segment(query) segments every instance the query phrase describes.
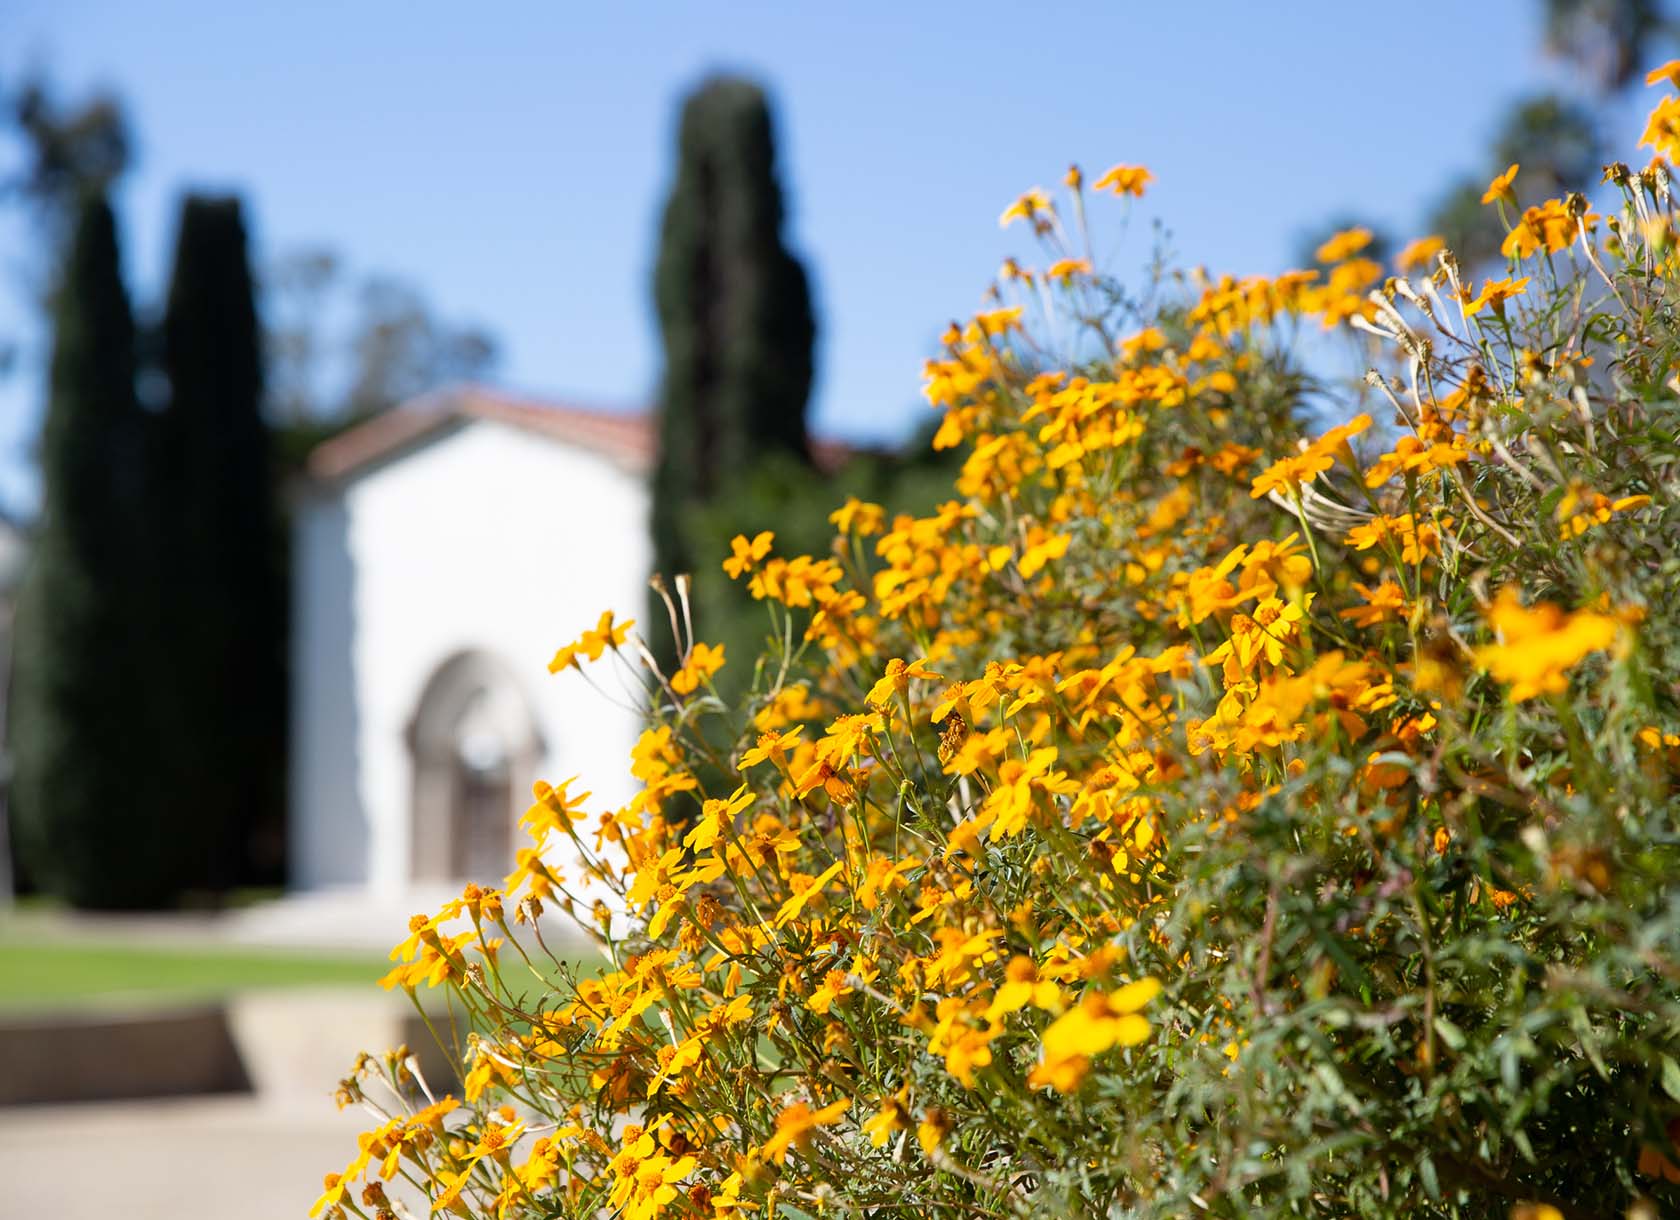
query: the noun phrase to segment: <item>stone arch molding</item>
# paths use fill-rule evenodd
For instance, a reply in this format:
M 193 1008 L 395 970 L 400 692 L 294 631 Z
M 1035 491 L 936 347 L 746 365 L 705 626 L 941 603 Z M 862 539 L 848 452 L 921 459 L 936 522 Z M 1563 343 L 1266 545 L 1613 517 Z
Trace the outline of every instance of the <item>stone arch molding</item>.
M 410 872 L 414 882 L 473 881 L 497 885 L 513 865 L 516 823 L 545 748 L 536 719 L 517 681 L 504 663 L 483 650 L 464 650 L 451 655 L 435 669 L 421 691 L 405 733 L 412 765 Z

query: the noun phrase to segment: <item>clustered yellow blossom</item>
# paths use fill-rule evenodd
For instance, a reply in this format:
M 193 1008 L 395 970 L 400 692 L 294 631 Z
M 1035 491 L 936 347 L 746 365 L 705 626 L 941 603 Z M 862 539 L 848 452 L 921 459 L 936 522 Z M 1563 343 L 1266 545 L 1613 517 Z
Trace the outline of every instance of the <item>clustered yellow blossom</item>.
M 1007 275 L 1008 299 L 949 329 L 922 379 L 939 424 L 933 447 L 961 454 L 952 497 L 919 514 L 851 498 L 831 514 L 835 543 L 822 555 L 787 553 L 769 529 L 738 535 L 715 564 L 768 614 L 770 643 L 741 706 L 719 710 L 723 646 L 679 638 L 673 673 L 650 675 L 611 612 L 550 662 L 556 674 L 612 655 L 642 679 L 650 717 L 629 761 L 638 789 L 621 807 L 596 808 L 568 783 L 536 786 L 512 873 L 412 922 L 384 984 L 414 994 L 445 987 L 473 1032 L 461 1050 L 460 1096 L 390 1113 L 315 1206 L 332 1217 L 354 1211 L 353 1186 L 405 1176 L 440 1211 L 476 1216 L 768 1217 L 783 1202 L 805 1214 L 943 1214 L 929 1200 L 1007 1199 L 1066 1147 L 1081 1173 L 1105 1173 L 1080 1108 L 1158 1094 L 1187 1062 L 1238 1073 L 1265 1035 L 1266 1000 L 1207 992 L 1210 963 L 1186 949 L 1173 904 L 1188 843 L 1218 843 L 1282 800 L 1357 810 L 1329 836 L 1379 857 L 1387 843 L 1419 842 L 1504 921 L 1520 920 L 1529 892 L 1465 845 L 1459 813 L 1485 791 L 1521 805 L 1487 756 L 1468 769 L 1439 765 L 1442 742 L 1478 716 L 1558 717 L 1570 693 L 1624 666 L 1638 638 L 1638 609 L 1595 595 L 1537 597 L 1512 583 L 1487 596 L 1471 576 L 1517 535 L 1552 549 L 1546 580 L 1605 569 L 1597 547 L 1654 504 L 1651 494 L 1603 494 L 1511 440 L 1525 385 L 1583 386 L 1588 357 L 1451 329 L 1500 318 L 1544 271 L 1463 288 L 1437 236 L 1408 245 L 1397 266 L 1426 280 L 1387 282 L 1363 228 L 1336 233 L 1316 251 L 1320 268 L 1270 277 L 1192 277 L 1181 310 L 1097 335 L 1093 359 L 1053 361 L 1030 338 L 1031 308 L 1078 308 L 1095 275 L 1047 192 L 1034 187 L 1007 208 L 1047 245 L 1048 271 Z M 1265 382 L 1279 336 L 1302 318 L 1391 340 L 1396 354 L 1372 380 L 1374 405 L 1304 428 L 1299 400 Z M 1514 215 L 1505 255 L 1536 260 L 1590 239 L 1599 218 L 1555 200 Z M 568 914 L 606 948 L 599 969 L 574 970 L 545 938 L 554 912 Z M 1244 989 L 1309 999 L 1338 984 L 1334 963 L 1311 977 L 1265 975 L 1264 960 Z M 1522 462 L 1513 482 L 1552 510 L 1515 513 L 1484 486 Z M 1091 187 L 1135 199 L 1153 179 L 1141 166 L 1115 165 Z M 1652 767 L 1680 749 L 1680 735 L 1639 721 L 1640 749 Z M 1435 1034 L 1413 1031 L 1402 1072 L 1427 1083 Z M 1515 164 L 1489 186 L 1486 200 L 1515 207 Z M 1355 924 L 1313 933 L 1374 942 L 1392 930 Z M 1336 1014 L 1375 1026 L 1401 1019 L 1358 1002 Z M 1144 1177 L 1171 1158 L 1158 1147 L 1123 1167 Z

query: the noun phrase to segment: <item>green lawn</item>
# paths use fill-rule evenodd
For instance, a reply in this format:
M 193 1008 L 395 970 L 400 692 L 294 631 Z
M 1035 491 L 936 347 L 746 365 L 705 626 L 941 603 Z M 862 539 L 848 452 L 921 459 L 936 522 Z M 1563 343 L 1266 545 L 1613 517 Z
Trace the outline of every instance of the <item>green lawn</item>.
M 217 997 L 233 991 L 264 987 L 315 986 L 361 987 L 377 991 L 376 981 L 389 966 L 377 955 L 358 956 L 241 948 L 161 947 L 51 938 L 31 939 L 0 937 L 0 1009 L 73 1007 L 112 1001 L 164 1002 Z

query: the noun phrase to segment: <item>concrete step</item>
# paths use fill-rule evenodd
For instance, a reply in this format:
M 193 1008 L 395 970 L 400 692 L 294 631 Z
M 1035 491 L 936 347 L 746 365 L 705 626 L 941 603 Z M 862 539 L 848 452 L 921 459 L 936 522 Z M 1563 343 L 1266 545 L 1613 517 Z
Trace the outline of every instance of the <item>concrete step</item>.
M 0 1016 L 0 1106 L 30 1105 L 222 1094 L 255 1094 L 267 1102 L 326 1101 L 361 1051 L 377 1054 L 404 1044 L 420 1058 L 422 1071 L 435 1092 L 457 1089 L 455 1066 L 405 997 L 378 992 L 322 989 L 250 992 L 212 1003 L 110 1012 L 33 1012 Z M 433 1020 L 440 1034 L 449 1035 L 446 1015 Z

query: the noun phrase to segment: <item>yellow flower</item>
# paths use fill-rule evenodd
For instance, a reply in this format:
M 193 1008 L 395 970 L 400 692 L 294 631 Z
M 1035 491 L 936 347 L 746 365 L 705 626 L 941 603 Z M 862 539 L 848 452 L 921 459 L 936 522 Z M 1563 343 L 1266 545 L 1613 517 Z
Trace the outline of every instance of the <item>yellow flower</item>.
M 1045 272 L 1046 278 L 1053 281 L 1068 281 L 1078 276 L 1092 274 L 1092 263 L 1086 258 L 1066 258 L 1053 263 Z
M 1485 205 L 1493 203 L 1498 200 L 1503 200 L 1515 206 L 1516 200 L 1512 184 L 1519 168 L 1518 163 L 1512 163 L 1505 172 L 1495 177 L 1489 185 L 1481 198 L 1481 203 Z
M 784 1164 L 790 1146 L 807 1147 L 817 1127 L 835 1124 L 850 1105 L 849 1099 L 843 1098 L 817 1110 L 812 1110 L 806 1102 L 797 1102 L 783 1109 L 775 1118 L 776 1130 L 761 1150 L 764 1157 L 779 1165 Z
M 308 1213 L 308 1217 L 314 1217 L 327 1208 L 336 1208 L 343 1202 L 349 1183 L 343 1174 L 329 1173 L 323 1177 L 324 1191 L 311 1207 Z
M 1650 496 L 1643 494 L 1623 497 L 1613 501 L 1601 493 L 1572 485 L 1558 503 L 1555 515 L 1560 524 L 1560 535 L 1565 538 L 1576 537 L 1590 529 L 1609 521 L 1614 514 L 1648 506 L 1652 502 Z
M 1005 973 L 1005 981 L 998 989 L 985 1014 L 986 1020 L 994 1020 L 1030 1005 L 1048 1011 L 1058 1011 L 1062 1005 L 1061 989 L 1054 981 L 1040 976 L 1037 966 L 1029 956 L 1017 955 L 1008 963 Z
M 607 610 L 602 613 L 595 629 L 585 632 L 580 639 L 559 649 L 548 665 L 549 672 L 557 673 L 567 668 L 581 668 L 578 661 L 580 655 L 593 662 L 598 660 L 608 648 L 615 650 L 625 642 L 634 620 L 615 625 L 613 611 Z
M 835 1001 L 854 992 L 844 971 L 836 969 L 827 971 L 822 982 L 807 999 L 806 1004 L 810 1010 L 821 1015 L 826 1015 Z M 869 1124 L 865 1123 L 865 1130 L 869 1130 Z
M 738 766 L 743 770 L 765 761 L 772 761 L 785 769 L 788 764 L 788 750 L 797 744 L 797 739 L 803 731 L 804 725 L 796 725 L 790 729 L 779 732 L 769 732 L 760 735 L 755 746 L 743 753 Z
M 702 642 L 696 642 L 691 650 L 688 658 L 671 680 L 671 687 L 677 694 L 692 694 L 698 687 L 721 669 L 725 662 L 724 645 L 713 646 Z
M 682 863 L 684 854 L 680 848 L 674 848 L 655 857 L 643 860 L 637 868 L 635 881 L 628 894 L 628 900 L 635 906 L 640 907 L 659 897 L 663 903 L 668 897 L 660 892 L 667 887 L 675 888 L 679 882 L 678 870 Z
M 510 895 L 523 886 L 527 886 L 530 894 L 544 900 L 551 898 L 555 888 L 560 882 L 560 877 L 546 865 L 536 848 L 519 848 L 516 853 L 516 868 L 505 878 L 504 889 Z
M 1413 240 L 1400 250 L 1395 260 L 1397 268 L 1404 273 L 1427 267 L 1430 262 L 1445 246 L 1444 240 L 1438 235 L 1430 235 Z
M 1047 1027 L 1042 1039 L 1043 1059 L 1028 1078 L 1033 1087 L 1049 1085 L 1064 1093 L 1074 1091 L 1087 1072 L 1091 1058 L 1116 1046 L 1127 1047 L 1138 1045 L 1149 1037 L 1150 1025 L 1138 1012 L 1162 990 L 1158 980 L 1144 977 L 1106 996 L 1095 989 L 1088 991 L 1078 1004 Z
M 1515 587 L 1503 588 L 1487 616 L 1498 636 L 1497 642 L 1476 649 L 1477 663 L 1508 687 L 1511 701 L 1522 702 L 1541 694 L 1559 694 L 1568 690 L 1567 672 L 1591 653 L 1611 647 L 1619 634 L 1620 624 L 1611 616 L 1585 611 L 1570 613 L 1553 604 L 1542 602 L 1525 609 Z
M 757 797 L 748 788 L 746 784 L 742 784 L 727 800 L 706 799 L 703 803 L 701 817 L 683 839 L 684 845 L 696 852 L 709 850 L 717 840 L 724 825 L 733 825 L 735 817 L 753 804 Z
M 1359 551 L 1365 551 L 1386 542 L 1397 542 L 1401 550 L 1401 562 L 1409 564 L 1419 564 L 1427 557 L 1440 552 L 1440 531 L 1436 524 L 1428 522 L 1418 523 L 1410 512 L 1397 517 L 1381 515 L 1348 531 L 1345 541 Z M 1453 519 L 1442 516 L 1439 527 L 1449 527 Z
M 824 738 L 816 746 L 817 757 L 837 769 L 850 764 L 870 740 L 873 734 L 881 730 L 884 723 L 882 716 L 876 712 L 844 715 L 836 718 L 826 729 Z
M 925 1155 L 931 1157 L 953 1128 L 954 1123 L 948 1112 L 939 1107 L 930 1107 L 917 1129 L 917 1140 Z
M 1338 610 L 1338 616 L 1352 620 L 1357 627 L 1367 628 L 1379 623 L 1398 620 L 1404 617 L 1407 607 L 1401 587 L 1392 580 L 1387 580 L 1372 588 L 1355 581 L 1352 587 L 1360 593 L 1366 604 Z
M 496 1085 L 505 1086 L 511 1084 L 516 1078 L 515 1072 L 504 1064 L 488 1049 L 481 1049 L 474 1057 L 473 1066 L 463 1081 L 464 1094 L 469 1103 L 477 1101 L 486 1089 Z
M 1330 455 L 1312 450 L 1279 459 L 1252 480 L 1252 498 L 1259 499 L 1274 491 L 1291 495 L 1296 494 L 1301 486 L 1314 480 L 1318 475 L 1331 468 L 1334 462 Z
M 389 961 L 412 961 L 423 944 L 434 944 L 438 942 L 437 928 L 449 918 L 453 917 L 452 913 L 441 912 L 433 916 L 418 914 L 411 916 L 408 923 L 409 935 L 389 952 Z
M 1311 444 L 1310 451 L 1331 455 L 1338 455 L 1352 438 L 1365 432 L 1373 425 L 1373 419 L 1368 413 L 1361 413 L 1346 422 L 1331 429 Z
M 1000 218 L 1000 227 L 1007 227 L 1013 220 L 1022 219 L 1038 225 L 1040 215 L 1053 215 L 1054 209 L 1048 195 L 1041 188 L 1035 187 L 1024 193 L 1003 212 Z
M 1658 67 L 1651 70 L 1645 78 L 1645 85 L 1650 86 L 1656 84 L 1660 81 L 1668 82 L 1672 87 L 1680 88 L 1680 59 L 1669 61 Z
M 1035 793 L 1053 796 L 1070 794 L 1078 790 L 1078 784 L 1070 780 L 1065 772 L 1050 769 L 1059 754 L 1055 746 L 1033 749 L 1026 760 L 1010 757 L 1000 763 L 997 785 L 986 800 L 978 817 L 972 820 L 972 830 L 977 831 L 989 823 L 993 840 L 1011 837 L 1024 831 L 1036 806 Z
M 439 1181 L 447 1188 L 432 1201 L 432 1210 L 437 1211 L 451 1208 L 472 1176 L 474 1166 L 486 1157 L 491 1157 L 499 1161 L 505 1161 L 510 1150 L 524 1130 L 524 1123 L 515 1123 L 508 1126 L 490 1125 L 475 1144 L 467 1151 L 457 1172 L 443 1175 Z
M 1577 218 L 1571 215 L 1564 201 L 1554 199 L 1526 210 L 1521 221 L 1510 232 L 1501 245 L 1501 252 L 1508 260 L 1525 258 L 1541 250 L 1551 253 L 1560 252 L 1572 245 L 1578 230 Z M 1599 217 L 1588 211 L 1578 221 L 1590 230 L 1595 227 Z
M 723 570 L 733 579 L 737 579 L 744 573 L 750 570 L 768 554 L 774 539 L 773 531 L 763 531 L 749 540 L 743 535 L 736 535 L 731 541 L 731 556 L 723 561 Z
M 755 599 L 776 601 L 793 608 L 809 607 L 828 594 L 841 580 L 842 572 L 838 564 L 831 560 L 817 560 L 803 554 L 791 560 L 773 559 L 752 576 L 748 589 Z
M 1450 441 L 1427 443 L 1413 435 L 1402 436 L 1397 440 L 1395 449 L 1377 459 L 1366 473 L 1366 485 L 1373 488 L 1381 486 L 1399 472 L 1415 476 L 1421 476 L 1467 462 L 1470 454 L 1462 447 L 1462 437 L 1449 433 Z
M 1315 257 L 1318 262 L 1327 264 L 1341 262 L 1354 256 L 1367 247 L 1373 239 L 1371 231 L 1363 227 L 1355 227 L 1339 231 L 1319 246 L 1315 253 Z
M 1673 158 L 1680 153 L 1680 96 L 1671 95 L 1663 98 L 1649 115 L 1647 125 L 1640 141 L 1641 146 L 1652 146 L 1659 155 Z
M 856 534 L 860 537 L 866 537 L 880 532 L 885 522 L 885 511 L 881 505 L 860 500 L 853 496 L 848 498 L 841 507 L 830 514 L 828 519 L 840 534 Z
M 804 683 L 790 683 L 770 695 L 764 704 L 753 716 L 753 727 L 764 733 L 776 731 L 798 721 L 818 719 L 821 714 L 821 707 L 811 694 L 809 686 Z
M 1117 196 L 1129 195 L 1142 198 L 1146 187 L 1153 179 L 1153 175 L 1143 166 L 1116 165 L 1107 170 L 1092 184 L 1095 191 L 1110 191 Z
M 907 1128 L 909 1122 L 908 1091 L 907 1086 L 883 1100 L 879 1111 L 862 1124 L 863 1131 L 868 1134 L 873 1146 L 880 1147 L 885 1144 L 893 1132 Z
M 1257 603 L 1252 615 L 1237 614 L 1231 620 L 1231 637 L 1204 658 L 1204 665 L 1223 664 L 1227 685 L 1239 683 L 1263 661 L 1273 668 L 1283 663 L 1285 645 L 1298 641 L 1304 616 L 1303 606 L 1294 602 L 1286 603 L 1274 596 Z M 1312 595 L 1307 596 L 1307 605 L 1312 601 Z
M 1032 540 L 1016 564 L 1022 577 L 1031 579 L 1051 560 L 1061 558 L 1066 552 L 1071 540 L 1068 534 L 1049 534 L 1036 527 L 1028 533 Z
M 576 642 L 560 647 L 548 665 L 549 673 L 558 673 L 567 668 L 581 668 L 578 663 L 577 656 L 580 650 Z
M 976 344 L 982 337 L 996 338 L 1012 330 L 1020 330 L 1023 307 L 1017 305 L 986 311 L 976 314 L 964 332 L 964 341 Z
M 634 625 L 634 620 L 628 620 L 621 624 L 615 624 L 613 612 L 608 610 L 602 613 L 595 629 L 584 633 L 581 639 L 582 648 L 590 661 L 599 660 L 606 648 L 615 650 L 624 643 L 630 630 Z
M 520 819 L 520 823 L 540 845 L 548 833 L 562 834 L 566 829 L 583 818 L 582 804 L 592 796 L 592 792 L 584 792 L 574 796 L 569 793 L 569 785 L 579 778 L 575 776 L 564 781 L 556 788 L 541 780 L 535 781 L 533 785 L 534 802 Z
M 774 920 L 775 926 L 782 927 L 796 918 L 813 901 L 820 896 L 830 881 L 840 874 L 844 864 L 844 860 L 835 860 L 822 874 L 798 884 L 795 893 L 779 908 Z
M 942 676 L 927 669 L 929 663 L 926 658 L 920 658 L 907 665 L 902 659 L 894 658 L 888 662 L 884 676 L 876 682 L 866 696 L 866 700 L 872 707 L 884 708 L 896 694 L 906 693 L 911 680 L 940 680 Z
M 661 1153 L 642 1160 L 636 1165 L 633 1174 L 620 1179 L 620 1186 L 616 1187 L 611 1197 L 614 1206 L 620 1207 L 622 1220 L 651 1220 L 662 1212 L 680 1193 L 677 1183 L 692 1171 L 696 1162 L 695 1157 L 687 1156 L 674 1160 Z
M 937 1022 L 929 1035 L 928 1049 L 930 1053 L 944 1056 L 946 1069 L 966 1090 L 975 1087 L 974 1071 L 989 1066 L 994 1061 L 990 1044 L 1003 1030 L 1003 1026 L 995 1020 L 976 1025 L 973 1003 L 957 996 L 947 996 L 939 1001 L 937 1008 Z
M 1504 316 L 1505 301 L 1523 293 L 1529 281 L 1529 276 L 1520 279 L 1486 280 L 1479 294 L 1465 304 L 1464 309 L 1466 316 L 1473 316 L 1485 308 L 1491 306 L 1496 314 Z

